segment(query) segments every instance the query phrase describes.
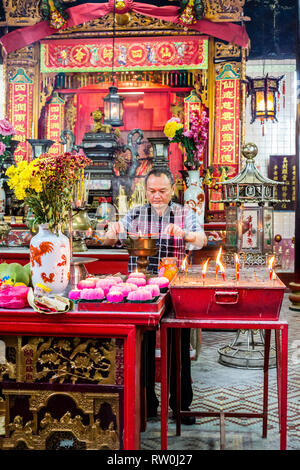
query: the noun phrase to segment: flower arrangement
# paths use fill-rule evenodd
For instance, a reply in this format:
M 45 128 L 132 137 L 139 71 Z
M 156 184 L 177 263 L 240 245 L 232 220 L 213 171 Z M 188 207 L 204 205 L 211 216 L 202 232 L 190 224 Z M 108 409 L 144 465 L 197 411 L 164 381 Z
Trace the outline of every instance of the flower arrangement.
M 184 163 L 188 169 L 197 169 L 203 165 L 203 154 L 206 143 L 208 139 L 208 119 L 206 110 L 203 109 L 201 119 L 198 111 L 194 111 L 190 113 L 190 121 L 189 130 L 185 129 L 179 118 L 174 117 L 167 121 L 164 128 L 164 132 L 171 142 L 180 143 L 184 149 L 186 154 L 186 160 Z
M 11 124 L 8 119 L 4 118 L 5 119 L 0 120 L 0 162 L 2 166 L 2 164 L 6 157 L 11 155 L 11 153 L 9 149 L 11 141 L 13 136 L 17 134 L 15 130 Z
M 67 152 L 59 155 L 43 154 L 29 163 L 25 161 L 18 162 L 16 166 L 12 165 L 5 171 L 8 178 L 7 185 L 14 190 L 15 195 L 18 200 L 23 200 L 24 204 L 28 206 L 34 217 L 33 224 L 42 224 L 47 223 L 50 230 L 57 233 L 62 224 L 68 223 L 69 214 L 71 210 L 74 197 L 74 188 L 75 182 L 79 180 L 85 167 L 92 161 L 83 155 L 72 154 Z

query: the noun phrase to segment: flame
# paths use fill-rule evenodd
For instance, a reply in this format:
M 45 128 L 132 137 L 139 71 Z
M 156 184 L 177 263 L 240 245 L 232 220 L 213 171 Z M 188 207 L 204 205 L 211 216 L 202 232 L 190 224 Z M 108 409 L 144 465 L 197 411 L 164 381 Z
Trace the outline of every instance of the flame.
M 220 248 L 217 255 L 216 260 L 216 276 L 217 274 L 219 269 L 222 274 L 224 274 L 225 270 L 224 271 L 224 266 L 222 264 L 220 260 L 221 259 L 222 251 L 222 247 L 220 247 Z
M 204 274 L 205 276 L 208 267 L 209 259 L 210 258 L 208 258 L 203 265 L 202 270 L 202 274 Z
M 219 261 L 218 265 L 220 269 L 221 274 L 222 273 L 225 273 L 225 269 L 222 263 Z
M 218 254 L 216 258 L 216 263 L 218 266 L 221 258 L 222 251 L 222 247 L 220 247 Z
M 216 260 L 216 274 L 217 276 L 218 270 L 219 268 L 222 275 L 223 280 L 225 280 L 225 269 L 223 265 L 220 260 L 221 258 L 222 251 L 222 247 L 220 247 Z
M 271 281 L 272 279 L 273 269 L 273 265 L 275 261 L 275 257 L 274 255 L 269 259 L 268 263 L 269 273 L 269 277 Z
M 268 267 L 269 269 L 273 269 L 273 265 L 275 261 L 275 257 L 274 255 L 269 259 L 268 263 Z
M 236 265 L 239 265 L 239 258 L 238 254 L 235 254 L 235 259 Z
M 186 271 L 187 269 L 188 262 L 188 258 L 187 255 L 186 255 L 181 264 L 181 269 L 182 271 Z

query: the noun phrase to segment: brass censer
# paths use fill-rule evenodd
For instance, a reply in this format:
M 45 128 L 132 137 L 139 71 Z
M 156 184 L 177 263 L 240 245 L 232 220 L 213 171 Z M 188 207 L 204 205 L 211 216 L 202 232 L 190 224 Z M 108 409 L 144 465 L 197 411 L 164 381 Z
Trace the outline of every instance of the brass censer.
M 147 273 L 147 269 L 149 264 L 149 256 L 153 256 L 157 254 L 158 248 L 156 245 L 156 240 L 153 238 L 146 237 L 148 238 L 138 237 L 140 238 L 127 238 L 124 243 L 125 248 L 126 248 L 131 256 L 137 256 L 137 263 L 138 271 L 142 272 Z

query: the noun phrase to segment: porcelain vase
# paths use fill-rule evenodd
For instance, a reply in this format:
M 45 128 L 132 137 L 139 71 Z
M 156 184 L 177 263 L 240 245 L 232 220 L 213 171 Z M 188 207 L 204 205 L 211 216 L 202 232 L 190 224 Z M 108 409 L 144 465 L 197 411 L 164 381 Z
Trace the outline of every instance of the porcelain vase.
M 184 202 L 188 207 L 194 211 L 201 220 L 203 224 L 204 222 L 205 196 L 204 191 L 202 187 L 202 182 L 203 178 L 201 178 L 198 170 L 189 170 L 187 178 L 186 177 L 187 188 L 184 194 Z
M 32 281 L 33 288 L 37 284 L 41 284 L 51 289 L 50 294 L 63 294 L 66 290 L 68 286 L 70 273 L 70 244 L 69 239 L 59 230 L 58 235 L 50 231 L 47 224 L 39 225 L 39 232 L 32 238 L 30 244 L 30 261 Z

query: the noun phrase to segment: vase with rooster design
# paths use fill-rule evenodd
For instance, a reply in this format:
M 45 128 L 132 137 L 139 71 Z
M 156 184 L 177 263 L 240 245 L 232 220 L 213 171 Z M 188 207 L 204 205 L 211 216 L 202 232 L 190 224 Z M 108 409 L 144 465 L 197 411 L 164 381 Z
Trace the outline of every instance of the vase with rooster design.
M 50 295 L 53 294 L 63 294 L 68 287 L 70 271 L 70 243 L 68 237 L 66 236 L 59 230 L 57 234 L 50 231 L 47 224 L 40 224 L 38 233 L 32 237 L 30 244 L 30 263 L 33 288 L 37 284 L 41 284 L 51 289 Z
M 205 196 L 204 191 L 202 187 L 202 182 L 203 178 L 199 176 L 200 174 L 199 170 L 188 170 L 187 174 L 188 174 L 186 179 L 187 187 L 184 193 L 184 203 L 197 214 L 202 224 L 204 223 Z

